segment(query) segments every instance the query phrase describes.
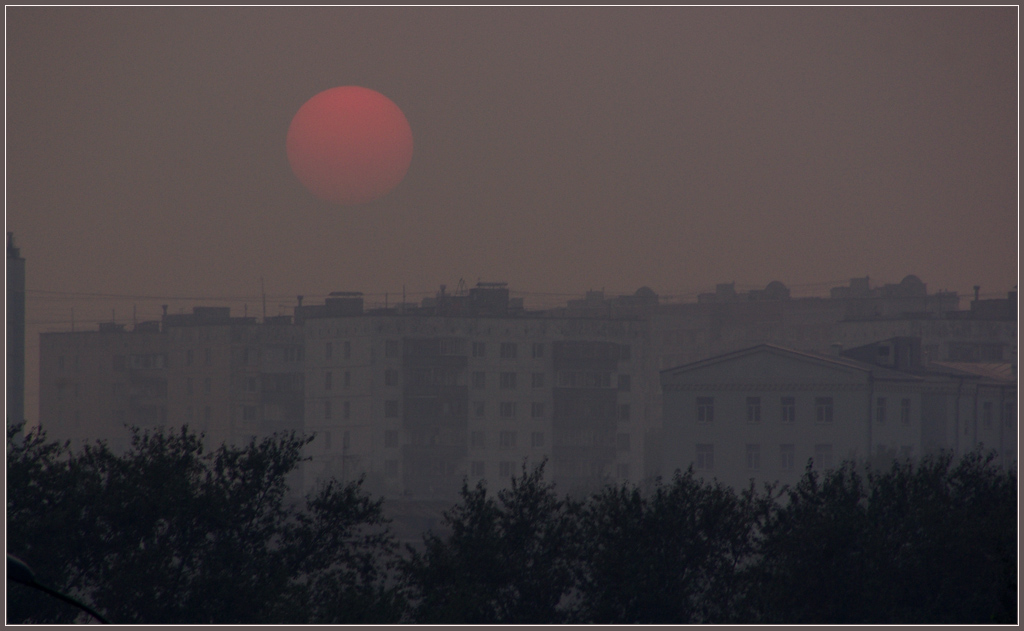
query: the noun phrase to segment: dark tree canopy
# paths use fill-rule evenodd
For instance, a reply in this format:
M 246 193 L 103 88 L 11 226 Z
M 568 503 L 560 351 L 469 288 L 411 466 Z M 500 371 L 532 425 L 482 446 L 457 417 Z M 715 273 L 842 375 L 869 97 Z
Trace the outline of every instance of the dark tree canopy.
M 8 550 L 25 560 L 43 583 L 91 603 L 115 623 L 143 623 L 374 622 L 397 617 L 398 591 L 386 585 L 395 547 L 382 516 L 381 502 L 371 500 L 356 481 L 345 486 L 330 482 L 307 499 L 304 511 L 288 503 L 286 477 L 299 464 L 301 449 L 310 439 L 288 434 L 205 453 L 202 437 L 183 427 L 179 430 L 134 431 L 131 449 L 119 456 L 100 441 L 74 453 L 68 446 L 49 442 L 40 431 L 22 435 L 20 428 L 8 429 Z M 22 586 L 9 600 L 8 622 L 69 622 L 76 618 L 76 611 Z
M 446 513 L 442 532 L 425 532 L 422 548 L 399 551 L 382 514 L 383 500 L 368 497 L 359 482 L 328 481 L 302 500 L 289 494 L 286 481 L 310 439 L 291 434 L 205 452 L 202 437 L 187 429 L 135 432 L 130 450 L 117 455 L 100 441 L 77 450 L 14 426 L 7 435 L 7 550 L 28 563 L 41 583 L 87 603 L 116 623 L 258 623 L 605 624 L 763 623 L 784 624 L 928 624 L 1015 623 L 1017 619 L 1017 473 L 976 452 L 955 460 L 949 453 L 888 463 L 851 464 L 820 473 L 809 467 L 794 487 L 735 490 L 684 472 L 644 490 L 629 485 L 609 486 L 579 500 L 562 496 L 544 478 L 544 464 L 513 477 L 509 487 L 491 495 L 484 484 L 463 485 L 460 501 Z M 85 618 L 78 609 L 9 580 L 7 622 L 68 623 Z

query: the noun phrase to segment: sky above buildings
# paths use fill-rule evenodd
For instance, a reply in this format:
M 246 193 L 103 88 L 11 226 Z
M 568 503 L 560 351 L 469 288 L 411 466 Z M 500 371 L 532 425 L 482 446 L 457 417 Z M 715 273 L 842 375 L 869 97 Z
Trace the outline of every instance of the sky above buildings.
M 505 281 L 529 306 L 578 296 L 590 288 L 625 294 L 647 285 L 662 296 L 684 298 L 733 280 L 741 290 L 781 280 L 797 295 L 818 293 L 866 274 L 878 285 L 916 273 L 930 288 L 1002 295 L 1017 283 L 1017 8 L 957 8 L 225 8 L 7 7 L 7 224 L 28 262 L 29 331 L 67 329 L 72 308 L 81 327 L 109 317 L 156 319 L 162 302 L 176 312 L 204 297 L 256 316 L 262 312 L 261 277 L 270 315 L 290 313 L 297 293 L 313 300 L 335 290 L 366 291 L 369 303 L 433 294 L 441 284 Z M 284 147 L 287 128 L 298 107 L 318 92 L 340 85 L 361 85 L 384 93 L 404 111 L 414 134 L 414 154 L 407 177 L 390 195 L 360 207 L 340 207 L 314 198 L 291 173 Z

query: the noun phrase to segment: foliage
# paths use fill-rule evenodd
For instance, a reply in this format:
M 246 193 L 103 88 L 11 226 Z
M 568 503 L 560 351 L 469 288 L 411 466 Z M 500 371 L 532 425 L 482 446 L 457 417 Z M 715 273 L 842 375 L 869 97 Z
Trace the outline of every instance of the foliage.
M 465 481 L 461 492 L 462 502 L 444 514 L 444 526 L 451 530 L 446 539 L 430 532 L 424 535 L 425 549 L 422 553 L 411 547 L 403 569 L 414 603 L 413 618 L 420 623 L 514 624 L 556 623 L 563 621 L 564 609 L 560 605 L 572 587 L 571 555 L 564 554 L 568 543 L 576 539 L 576 504 L 557 496 L 553 486 L 543 482 L 544 463 L 528 473 L 524 462 L 521 476 L 512 478 L 510 487 L 490 497 L 483 481 L 471 490 Z
M 424 534 L 422 550 L 410 547 L 402 557 L 382 515 L 382 500 L 369 498 L 359 483 L 326 482 L 299 507 L 284 483 L 309 439 L 291 434 L 205 453 L 202 437 L 187 430 L 135 432 L 130 450 L 119 456 L 99 442 L 78 450 L 14 426 L 7 434 L 7 550 L 26 561 L 44 584 L 89 603 L 117 623 L 373 623 L 406 622 L 473 624 L 637 623 L 922 624 L 1013 623 L 1017 621 L 1017 470 L 998 467 L 993 459 L 974 452 L 956 460 L 948 453 L 864 467 L 849 463 L 822 473 L 809 468 L 794 487 L 734 490 L 684 472 L 645 491 L 627 485 L 609 486 L 581 500 L 560 497 L 544 478 L 544 464 L 511 479 L 510 487 L 491 495 L 484 484 L 463 485 L 460 502 L 445 514 L 444 532 Z M 67 623 L 86 619 L 78 611 L 35 590 L 8 582 L 8 622 Z
M 888 470 L 871 470 L 862 475 L 852 463 L 820 475 L 809 469 L 788 495 L 788 502 L 774 510 L 764 526 L 763 558 L 758 564 L 755 595 L 749 601 L 758 621 L 781 623 L 884 623 L 951 624 L 1005 622 L 1016 620 L 1016 474 L 993 465 L 993 458 L 972 452 L 955 462 L 950 453 L 928 456 L 918 462 L 894 461 Z
M 697 479 L 691 470 L 683 474 L 677 472 L 671 485 L 656 484 L 652 495 L 645 497 L 637 488 L 610 487 L 593 496 L 583 512 L 581 562 L 578 566 L 578 584 L 582 599 L 575 614 L 579 622 L 610 624 L 666 624 L 723 622 L 736 618 L 738 604 L 744 592 L 744 567 L 755 549 L 755 525 L 771 494 L 760 495 L 752 488 L 740 494 L 718 483 L 710 484 Z
M 83 599 L 118 623 L 215 623 L 376 621 L 400 616 L 399 592 L 385 586 L 394 546 L 381 513 L 381 502 L 368 499 L 357 482 L 342 486 L 332 482 L 307 499 L 304 512 L 288 504 L 286 477 L 299 463 L 301 450 L 310 439 L 285 434 L 241 447 L 224 446 L 204 454 L 202 438 L 184 427 L 179 430 L 134 431 L 131 449 L 118 456 L 100 441 L 77 452 L 46 440 L 40 431 L 20 436 L 20 427 L 8 431 L 8 550 L 27 561 L 42 582 Z M 76 615 L 65 606 L 20 592 L 8 609 L 8 622 L 68 622 Z M 342 608 L 337 603 L 358 603 L 358 607 Z

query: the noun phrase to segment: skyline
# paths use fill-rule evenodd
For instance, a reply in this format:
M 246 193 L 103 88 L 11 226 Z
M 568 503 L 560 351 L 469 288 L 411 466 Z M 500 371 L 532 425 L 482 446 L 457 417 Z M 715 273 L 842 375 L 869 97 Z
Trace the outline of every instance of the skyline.
M 1017 7 L 354 8 L 350 7 L 7 7 L 7 225 L 27 261 L 29 382 L 40 330 L 67 330 L 72 307 L 79 322 L 132 318 L 127 306 L 147 295 L 187 310 L 194 299 L 175 304 L 172 297 L 259 297 L 264 283 L 274 316 L 299 293 L 311 298 L 346 289 L 396 301 L 404 289 L 417 299 L 460 282 L 503 281 L 531 307 L 602 289 L 612 296 L 647 286 L 662 296 L 685 298 L 730 281 L 742 290 L 781 280 L 798 295 L 827 294 L 828 288 L 868 275 L 876 286 L 917 274 L 934 291 L 1002 297 L 1017 283 Z M 313 198 L 293 176 L 285 154 L 285 132 L 298 107 L 323 89 L 357 84 L 382 92 L 402 109 L 412 126 L 414 149 L 408 176 L 392 193 L 363 206 L 339 207 Z M 140 320 L 158 318 L 159 304 L 147 300 Z M 130 297 L 86 299 L 71 292 Z M 249 315 L 261 315 L 262 305 L 247 303 Z

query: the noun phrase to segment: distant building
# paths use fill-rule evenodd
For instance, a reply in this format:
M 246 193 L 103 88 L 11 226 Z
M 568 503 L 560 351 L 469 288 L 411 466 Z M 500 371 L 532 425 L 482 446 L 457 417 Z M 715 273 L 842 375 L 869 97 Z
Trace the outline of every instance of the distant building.
M 6 405 L 7 424 L 18 423 L 25 420 L 24 392 L 25 388 L 25 305 L 26 273 L 25 260 L 20 254 L 19 248 L 15 247 L 13 234 L 8 231 L 7 264 L 7 345 L 6 351 L 7 373 Z
M 413 311 L 380 310 L 361 313 L 354 294 L 343 295 L 350 301 L 344 308 L 329 298 L 323 306 L 302 307 L 296 314 L 304 325 L 306 356 L 306 429 L 317 433 L 308 478 L 366 476 L 369 487 L 386 496 L 409 499 L 455 498 L 465 477 L 472 485 L 483 478 L 499 489 L 526 461 L 534 465 L 547 458 L 549 477 L 566 490 L 595 488 L 608 481 L 637 481 L 643 476 L 646 408 L 642 378 L 647 342 L 645 323 L 634 319 L 551 318 L 538 313 L 527 313 L 509 299 L 503 284 L 482 284 L 465 296 L 440 295 Z
M 40 424 L 55 437 L 82 440 L 103 438 L 124 447 L 128 437 L 125 426 L 188 425 L 204 432 L 211 444 L 241 443 L 279 431 L 317 433 L 301 475 L 306 489 L 327 475 L 349 480 L 364 477 L 373 492 L 414 503 L 454 499 L 464 478 L 503 486 L 522 463 L 548 459 L 547 473 L 563 490 L 586 491 L 608 481 L 641 481 L 694 459 L 694 444 L 681 443 L 679 390 L 713 364 L 742 368 L 754 346 L 792 378 L 761 393 L 717 394 L 716 414 L 744 414 L 747 396 L 759 398 L 764 420 L 782 412 L 781 397 L 794 397 L 800 421 L 819 397 L 834 396 L 833 413 L 844 415 L 867 399 L 815 392 L 819 367 L 835 378 L 823 384 L 857 388 L 868 382 L 899 388 L 900 415 L 908 398 L 912 420 L 932 409 L 952 410 L 948 392 L 1008 392 L 1005 382 L 990 382 L 960 365 L 963 361 L 1015 362 L 1016 321 L 999 317 L 1004 308 L 978 303 L 972 311 L 951 310 L 948 295 L 929 295 L 915 276 L 874 290 L 865 279 L 855 279 L 832 298 L 791 298 L 789 289 L 776 280 L 763 289 L 738 293 L 730 282 L 695 304 L 661 304 L 658 295 L 645 286 L 632 295 L 608 297 L 598 290 L 561 308 L 532 312 L 499 281 L 439 293 L 418 303 L 401 301 L 367 309 L 361 292 L 333 292 L 320 304 L 304 304 L 301 295 L 293 315 L 268 318 L 231 317 L 228 307 L 199 307 L 127 328 L 104 322 L 97 331 L 45 333 L 40 338 Z M 792 440 L 798 461 L 814 453 L 815 445 L 829 445 L 834 457 L 908 447 L 914 455 L 938 445 L 966 444 L 960 433 L 965 407 L 955 421 L 927 413 L 931 434 L 880 426 L 867 441 L 854 442 L 847 425 L 808 425 L 821 441 Z M 894 364 L 886 365 L 866 345 L 891 342 Z M 712 426 L 701 429 L 718 448 L 714 463 L 730 458 Z M 782 456 L 768 455 L 768 443 L 754 435 L 762 463 Z M 976 440 L 995 445 L 983 422 Z M 787 383 L 800 388 L 783 395 Z
M 1017 458 L 1016 384 L 1009 371 L 980 371 L 959 365 L 924 367 L 919 339 L 897 338 L 851 349 L 842 355 L 823 355 L 763 344 L 662 371 L 661 379 L 664 391 L 663 474 L 693 466 L 698 474 L 741 488 L 751 481 L 795 483 L 810 458 L 817 468 L 827 468 L 848 460 L 918 456 L 944 449 L 963 453 L 977 446 L 996 451 L 1004 463 Z

